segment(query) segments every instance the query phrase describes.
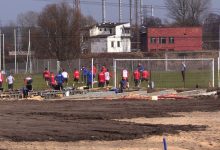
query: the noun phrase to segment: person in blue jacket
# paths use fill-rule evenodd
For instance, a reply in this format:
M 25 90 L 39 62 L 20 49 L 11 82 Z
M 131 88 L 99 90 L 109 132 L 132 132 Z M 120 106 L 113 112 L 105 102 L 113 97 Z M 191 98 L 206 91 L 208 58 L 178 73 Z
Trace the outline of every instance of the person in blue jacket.
M 83 65 L 81 69 L 82 73 L 82 81 L 83 83 L 87 81 L 86 79 L 88 71 L 88 69 L 84 66 Z
M 141 74 L 144 70 L 144 68 L 142 64 L 140 62 L 138 65 L 138 70 Z
M 88 88 L 91 88 L 92 86 L 93 75 L 91 71 L 89 70 L 87 73 L 87 84 Z
M 63 90 L 64 77 L 63 76 L 61 71 L 58 71 L 60 72 L 56 75 L 55 79 L 57 83 L 57 89 L 59 90 Z

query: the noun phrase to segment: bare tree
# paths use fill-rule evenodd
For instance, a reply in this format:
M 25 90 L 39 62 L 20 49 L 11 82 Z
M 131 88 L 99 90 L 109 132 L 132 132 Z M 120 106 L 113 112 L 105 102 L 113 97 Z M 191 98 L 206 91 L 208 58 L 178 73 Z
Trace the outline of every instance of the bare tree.
M 159 27 L 163 25 L 162 22 L 163 21 L 159 18 L 155 17 L 146 17 L 145 19 L 144 17 L 144 21 L 143 25 L 146 27 Z
M 208 14 L 207 12 L 210 7 L 211 0 L 165 0 L 165 3 L 168 11 L 169 17 L 175 21 L 175 24 L 183 26 L 194 26 L 201 25 L 204 15 Z
M 23 27 L 30 27 L 28 28 L 33 27 L 37 27 L 38 23 L 38 19 L 39 15 L 37 12 L 31 11 L 27 11 L 29 12 L 21 13 L 17 16 L 17 22 L 18 26 Z
M 203 27 L 203 48 L 207 50 L 214 50 L 219 49 L 219 41 L 220 39 L 219 34 L 220 30 L 219 32 L 220 19 L 220 15 L 212 13 L 208 15 L 204 22 Z
M 81 13 L 81 12 L 74 10 L 68 3 L 62 2 L 63 3 L 55 4 L 50 4 L 46 6 L 40 14 L 39 17 L 38 21 L 38 25 L 40 28 L 40 32 L 36 33 L 44 40 L 40 40 L 41 44 L 38 44 L 42 47 L 38 49 L 40 49 L 46 51 L 48 55 L 52 56 L 50 57 L 55 57 L 60 60 L 68 59 L 79 56 L 81 52 L 80 49 L 80 28 L 91 23 L 95 22 L 93 18 L 89 17 L 84 17 Z

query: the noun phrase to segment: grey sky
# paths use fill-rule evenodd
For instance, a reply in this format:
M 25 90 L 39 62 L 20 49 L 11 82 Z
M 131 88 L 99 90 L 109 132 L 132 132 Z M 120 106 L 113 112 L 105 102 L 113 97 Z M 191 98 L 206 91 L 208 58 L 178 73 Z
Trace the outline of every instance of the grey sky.
M 0 0 L 0 18 L 1 24 L 7 24 L 11 21 L 16 21 L 16 18 L 19 13 L 26 12 L 31 10 L 33 11 L 40 12 L 47 4 L 62 1 L 60 0 Z M 96 3 L 97 4 L 91 4 L 91 2 L 101 2 L 101 0 L 82 0 L 82 5 L 81 3 L 82 10 L 85 15 L 89 15 L 93 16 L 96 20 L 101 21 L 101 5 Z M 162 19 L 167 18 L 166 11 L 165 9 L 157 7 L 160 6 L 164 6 L 164 0 L 143 0 L 144 5 L 151 5 L 155 6 L 154 13 L 155 17 L 161 17 Z M 118 17 L 118 7 L 111 5 L 112 6 L 107 6 L 107 10 L 106 15 L 107 21 L 116 21 L 117 23 Z M 212 0 L 212 8 L 216 8 L 211 10 L 215 12 L 216 13 L 220 13 L 220 0 Z M 129 22 L 129 10 L 128 12 L 129 7 L 126 5 L 124 6 L 123 7 L 123 21 L 127 22 L 128 20 Z M 119 1 L 117 0 L 105 0 L 108 2 L 112 3 L 116 3 Z M 122 0 L 125 4 L 129 4 L 129 0 Z M 68 0 L 67 1 L 71 2 L 74 0 Z

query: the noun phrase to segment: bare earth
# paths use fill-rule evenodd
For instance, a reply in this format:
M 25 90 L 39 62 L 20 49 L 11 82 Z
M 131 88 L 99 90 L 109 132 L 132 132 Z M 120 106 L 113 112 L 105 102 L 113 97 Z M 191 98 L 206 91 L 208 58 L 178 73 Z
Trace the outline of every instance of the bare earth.
M 166 138 L 168 149 L 175 150 L 220 150 L 220 99 L 207 98 L 199 100 L 180 100 L 174 101 L 170 100 L 158 101 L 138 101 L 132 100 L 128 101 L 118 100 L 73 101 L 49 101 L 45 102 L 29 101 L 0 101 L 0 150 L 4 150 L 8 149 L 15 150 L 59 150 L 61 149 L 86 150 L 163 150 L 163 145 L 162 141 L 164 136 Z

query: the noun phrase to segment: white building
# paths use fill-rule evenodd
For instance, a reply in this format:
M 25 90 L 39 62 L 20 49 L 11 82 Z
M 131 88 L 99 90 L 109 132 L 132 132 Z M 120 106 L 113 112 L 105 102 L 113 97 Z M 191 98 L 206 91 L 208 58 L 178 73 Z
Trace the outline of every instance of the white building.
M 112 23 L 101 23 L 103 24 L 98 24 L 92 27 L 89 32 L 90 35 L 91 53 L 97 53 L 116 52 L 130 52 L 131 50 L 131 39 L 130 41 L 131 36 L 130 27 L 130 23 L 122 23 L 118 24 Z

